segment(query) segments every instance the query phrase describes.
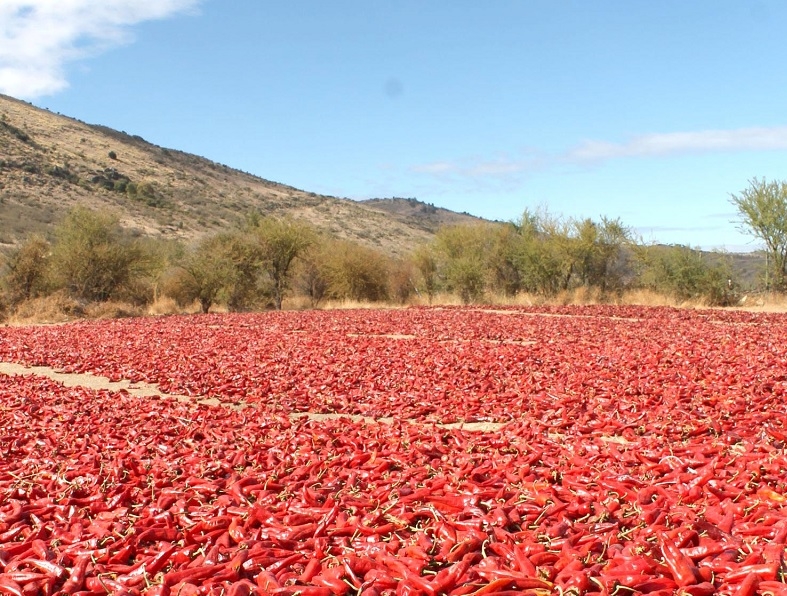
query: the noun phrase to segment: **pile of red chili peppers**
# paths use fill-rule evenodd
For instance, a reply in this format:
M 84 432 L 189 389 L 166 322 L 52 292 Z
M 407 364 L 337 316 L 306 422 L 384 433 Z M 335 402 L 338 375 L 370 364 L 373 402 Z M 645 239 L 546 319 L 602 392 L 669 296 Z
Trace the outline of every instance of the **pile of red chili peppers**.
M 67 387 L 48 380 L 0 375 L 0 594 L 303 595 L 354 594 L 616 594 L 787 594 L 784 558 L 787 535 L 787 402 L 787 317 L 779 315 L 621 307 L 488 310 L 466 308 L 191 316 L 0 329 L 0 360 L 158 383 L 165 391 L 218 398 L 241 407 L 213 406 Z M 392 416 L 395 422 L 293 419 L 288 414 L 307 411 Z M 508 422 L 483 432 L 469 432 L 437 424 L 462 420 Z

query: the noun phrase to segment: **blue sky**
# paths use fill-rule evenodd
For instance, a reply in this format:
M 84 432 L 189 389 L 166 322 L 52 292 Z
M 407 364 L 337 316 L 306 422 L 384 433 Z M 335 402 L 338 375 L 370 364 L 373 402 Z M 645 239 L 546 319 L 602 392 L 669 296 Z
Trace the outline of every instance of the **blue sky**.
M 525 209 L 546 208 L 552 213 L 572 217 L 618 217 L 645 240 L 738 251 L 758 249 L 759 243 L 738 231 L 729 195 L 745 189 L 752 178 L 787 179 L 787 45 L 783 43 L 787 3 L 748 1 L 579 1 L 357 0 L 268 2 L 259 0 L 0 0 L 0 91 L 64 114 L 139 135 L 159 145 L 184 150 L 304 190 L 352 198 L 406 196 L 492 219 L 517 219 Z

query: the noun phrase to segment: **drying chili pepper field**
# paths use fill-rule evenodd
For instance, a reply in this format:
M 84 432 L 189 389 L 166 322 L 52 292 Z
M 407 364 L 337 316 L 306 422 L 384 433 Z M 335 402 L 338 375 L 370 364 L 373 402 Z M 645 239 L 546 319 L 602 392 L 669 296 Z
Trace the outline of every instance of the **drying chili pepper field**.
M 208 315 L 75 323 L 61 326 L 0 328 L 0 361 L 155 385 L 180 400 L 64 385 L 40 376 L 0 375 L 0 594 L 293 595 L 364 594 L 699 595 L 787 595 L 785 556 L 787 533 L 787 315 L 597 306 L 487 309 L 461 308 Z

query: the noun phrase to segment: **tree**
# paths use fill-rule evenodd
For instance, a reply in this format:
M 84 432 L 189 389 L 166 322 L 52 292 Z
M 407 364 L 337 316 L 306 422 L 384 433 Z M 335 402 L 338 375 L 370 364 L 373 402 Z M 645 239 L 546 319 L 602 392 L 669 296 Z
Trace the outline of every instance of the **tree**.
M 75 207 L 56 228 L 51 260 L 55 285 L 65 288 L 74 298 L 91 301 L 107 301 L 130 283 L 144 264 L 144 256 L 138 243 L 121 228 L 116 217 L 107 213 L 93 211 L 84 207 Z
M 629 240 L 629 232 L 618 219 L 609 219 L 602 216 L 600 224 L 588 219 L 573 222 L 574 228 L 574 255 L 576 263 L 575 269 L 582 286 L 598 288 L 603 293 L 620 289 L 623 283 L 622 270 L 620 266 L 622 249 Z
M 302 255 L 314 241 L 314 234 L 309 226 L 287 219 L 282 219 L 271 217 L 253 219 L 250 226 L 250 230 L 258 246 L 258 252 L 260 268 L 269 277 L 271 295 L 274 306 L 277 310 L 281 310 L 283 299 L 290 285 L 290 274 L 293 261 Z
M 559 292 L 568 289 L 575 267 L 573 250 L 574 244 L 570 235 L 572 223 L 559 217 L 553 216 L 544 210 L 536 212 L 526 210 L 517 226 L 520 237 L 513 260 L 520 276 L 522 288 L 526 291 L 545 296 L 553 296 Z
M 428 303 L 431 304 L 434 296 L 437 292 L 439 280 L 438 277 L 438 264 L 432 245 L 422 245 L 417 248 L 411 256 L 411 261 L 418 272 L 423 283 L 423 291 L 427 295 Z
M 325 272 L 325 278 L 328 282 L 328 295 L 334 299 L 364 302 L 375 302 L 388 300 L 389 294 L 389 281 L 390 261 L 385 255 L 371 248 L 345 240 L 332 240 L 321 253 L 324 260 L 317 265 Z
M 208 313 L 211 307 L 233 283 L 236 270 L 230 257 L 231 236 L 219 234 L 205 238 L 190 250 L 184 257 L 180 265 L 167 285 L 165 293 L 175 299 L 179 305 L 183 306 L 198 300 L 202 313 Z
M 683 245 L 665 246 L 635 246 L 639 272 L 639 285 L 659 293 L 668 295 L 678 300 L 702 299 L 710 306 L 727 306 L 735 302 L 735 297 L 730 284 L 732 273 L 730 264 L 727 259 L 705 255 L 700 251 Z
M 510 223 L 488 228 L 488 238 L 489 245 L 486 257 L 488 273 L 490 278 L 489 282 L 493 290 L 499 292 L 508 297 L 515 296 L 521 288 L 521 275 L 516 265 L 517 253 L 521 243 L 521 238 L 516 224 Z
M 464 225 L 460 224 L 439 228 L 434 241 L 435 250 L 439 258 L 439 268 L 445 287 L 459 296 L 463 303 L 467 304 L 479 301 L 483 295 L 486 288 L 486 279 L 487 269 L 485 260 L 488 252 L 489 228 L 484 225 Z
M 296 279 L 297 287 L 303 294 L 309 298 L 311 307 L 315 309 L 326 296 L 329 290 L 329 286 L 328 273 L 325 266 L 327 260 L 325 248 L 321 244 L 316 246 L 312 246 L 303 259 L 301 259 L 297 268 Z
M 787 291 L 787 181 L 769 181 L 755 178 L 749 181 L 749 188 L 743 190 L 738 195 L 732 194 L 730 201 L 736 207 L 740 216 L 740 230 L 764 241 L 768 253 L 774 289 L 781 292 Z
M 7 271 L 3 279 L 9 303 L 14 305 L 42 294 L 46 283 L 46 275 L 51 248 L 49 243 L 42 236 L 33 236 L 11 254 L 6 267 Z

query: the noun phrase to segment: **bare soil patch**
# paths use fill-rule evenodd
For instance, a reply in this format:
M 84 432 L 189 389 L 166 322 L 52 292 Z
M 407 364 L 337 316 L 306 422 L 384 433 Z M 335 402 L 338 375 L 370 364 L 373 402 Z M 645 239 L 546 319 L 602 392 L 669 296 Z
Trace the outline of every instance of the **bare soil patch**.
M 112 381 L 108 378 L 88 373 L 63 373 L 47 366 L 34 366 L 30 367 L 14 363 L 0 362 L 0 374 L 10 375 L 44 377 L 60 383 L 66 387 L 80 387 L 95 390 L 122 391 L 139 398 L 158 396 L 167 399 L 173 399 L 183 402 L 191 402 L 211 406 L 228 405 L 215 398 L 196 398 L 189 396 L 162 392 L 155 384 L 141 383 L 133 383 L 127 380 Z M 358 415 L 332 413 L 294 412 L 289 415 L 291 419 L 306 418 L 317 421 L 343 418 L 358 422 L 362 421 L 375 424 L 393 424 L 394 418 L 375 418 Z M 436 424 L 437 428 L 458 429 L 474 432 L 494 432 L 503 427 L 504 423 L 480 422 L 458 422 L 446 424 Z M 229 406 L 241 409 L 254 405 L 242 402 L 240 404 Z M 430 423 L 406 419 L 405 423 L 430 425 Z

